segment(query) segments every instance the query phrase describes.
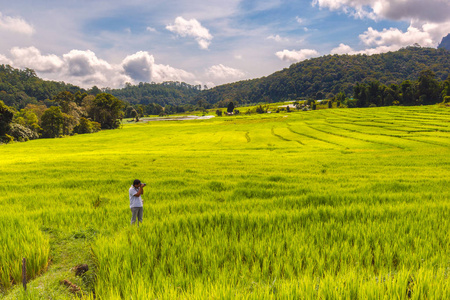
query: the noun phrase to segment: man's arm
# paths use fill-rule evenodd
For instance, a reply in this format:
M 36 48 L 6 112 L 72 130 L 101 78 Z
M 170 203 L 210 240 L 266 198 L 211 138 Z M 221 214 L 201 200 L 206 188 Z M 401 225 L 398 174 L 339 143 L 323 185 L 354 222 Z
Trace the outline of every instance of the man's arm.
M 139 190 L 139 191 L 133 196 L 138 197 L 144 193 L 143 188 L 145 185 L 141 184 Z

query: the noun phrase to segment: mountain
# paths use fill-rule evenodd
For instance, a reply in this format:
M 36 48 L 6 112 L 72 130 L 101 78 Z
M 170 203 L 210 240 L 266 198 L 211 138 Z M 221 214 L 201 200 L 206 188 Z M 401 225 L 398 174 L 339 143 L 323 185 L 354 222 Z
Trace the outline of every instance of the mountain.
M 201 92 L 201 85 L 192 85 L 182 82 L 177 82 L 167 81 L 169 82 L 157 83 L 140 83 L 137 85 L 126 84 L 125 88 L 119 89 L 105 89 L 104 91 L 111 94 L 120 99 L 132 104 L 142 104 L 147 105 L 150 103 L 155 103 L 163 106 L 170 105 L 181 105 L 187 103 Z
M 340 92 L 344 92 L 348 95 L 352 95 L 354 86 L 358 83 L 367 83 L 373 81 L 378 81 L 383 85 L 399 84 L 406 80 L 417 80 L 421 71 L 430 70 L 435 74 L 438 81 L 444 81 L 450 75 L 450 52 L 442 48 L 438 49 L 415 47 L 408 47 L 397 51 L 373 55 L 328 55 L 303 61 L 265 77 L 222 85 L 206 90 L 201 90 L 201 86 L 177 82 L 128 84 L 123 89 L 105 89 L 101 90 L 95 87 L 87 91 L 76 86 L 62 82 L 46 81 L 37 77 L 34 71 L 29 69 L 21 70 L 15 69 L 7 65 L 0 65 L 0 99 L 7 105 L 19 109 L 24 107 L 29 103 L 36 104 L 40 102 L 49 105 L 54 105 L 47 99 L 51 99 L 61 91 L 68 91 L 82 94 L 86 93 L 95 95 L 103 91 L 111 94 L 133 105 L 154 103 L 164 106 L 180 106 L 189 104 L 189 110 L 198 107 L 211 107 L 215 105 L 223 108 L 231 101 L 241 104 L 290 100 L 305 98 L 323 99 L 332 97 Z M 450 39 L 446 36 L 441 45 Z
M 450 51 L 450 34 L 447 35 L 447 36 L 443 38 L 439 46 L 437 47 L 439 48 L 443 48 L 449 51 Z
M 7 105 L 19 109 L 24 107 L 28 104 L 38 104 L 40 101 L 45 102 L 49 99 L 51 99 L 59 93 L 63 91 L 69 91 L 73 93 L 85 91 L 79 87 L 62 82 L 48 81 L 41 79 L 36 75 L 35 71 L 27 68 L 23 70 L 16 69 L 8 65 L 0 65 L 0 99 Z
M 300 62 L 266 77 L 222 85 L 201 93 L 201 98 L 210 103 L 222 102 L 231 100 L 240 103 L 255 103 L 269 101 L 290 100 L 309 97 L 317 99 L 327 98 L 344 91 L 347 95 L 352 94 L 355 83 L 365 83 L 376 80 L 383 84 L 388 85 L 393 83 L 399 84 L 405 80 L 417 80 L 421 71 L 429 69 L 434 73 L 439 81 L 445 80 L 450 75 L 450 52 L 443 49 L 408 47 L 397 51 L 373 55 L 329 55 Z
M 188 102 L 200 92 L 201 86 L 177 82 L 149 83 L 141 83 L 137 85 L 126 84 L 125 88 L 119 89 L 100 89 L 95 86 L 88 90 L 69 84 L 62 82 L 48 81 L 39 78 L 33 70 L 27 68 L 23 70 L 13 68 L 9 65 L 0 65 L 0 100 L 9 106 L 19 110 L 23 108 L 28 104 L 38 104 L 42 103 L 48 106 L 55 105 L 50 100 L 63 91 L 68 91 L 74 94 L 79 94 L 82 98 L 85 94 L 96 95 L 102 92 L 110 93 L 120 99 L 133 104 L 143 104 L 156 103 L 163 106 L 168 105 L 180 105 Z

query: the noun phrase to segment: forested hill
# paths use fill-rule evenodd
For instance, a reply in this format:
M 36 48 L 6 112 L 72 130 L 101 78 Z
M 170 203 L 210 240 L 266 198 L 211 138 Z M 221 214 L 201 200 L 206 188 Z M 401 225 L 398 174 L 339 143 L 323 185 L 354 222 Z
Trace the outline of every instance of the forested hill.
M 311 59 L 291 65 L 290 67 L 266 77 L 222 85 L 201 93 L 203 99 L 210 103 L 215 103 L 226 100 L 236 101 L 240 103 L 254 103 L 262 101 L 274 101 L 310 97 L 317 99 L 328 98 L 340 92 L 351 94 L 356 83 L 363 83 L 377 80 L 386 85 L 393 83 L 399 84 L 405 80 L 417 80 L 421 71 L 429 69 L 434 72 L 439 82 L 444 80 L 450 75 L 450 51 L 443 49 L 408 47 L 398 51 L 374 55 L 330 55 Z
M 126 84 L 125 88 L 119 89 L 105 89 L 104 91 L 113 95 L 120 99 L 132 104 L 140 104 L 147 105 L 151 103 L 155 103 L 162 106 L 171 105 L 182 105 L 193 101 L 197 95 L 201 92 L 201 85 L 192 85 L 182 82 L 177 82 L 167 81 L 169 82 L 157 83 L 140 83 L 137 85 Z
M 16 69 L 8 65 L 0 65 L 0 100 L 4 102 L 6 105 L 17 108 L 22 108 L 29 104 L 36 104 L 51 99 L 59 93 L 65 91 L 70 91 L 71 93 L 82 92 L 86 92 L 79 87 L 69 84 L 63 82 L 47 81 L 39 78 L 33 70 L 27 68 L 23 70 Z
M 266 77 L 222 85 L 208 90 L 201 90 L 201 86 L 177 82 L 127 84 L 123 89 L 99 89 L 95 86 L 87 91 L 79 87 L 62 82 L 46 81 L 37 77 L 34 71 L 29 69 L 21 70 L 15 69 L 7 65 L 0 65 L 0 99 L 7 105 L 19 109 L 23 108 L 28 104 L 36 104 L 40 102 L 50 106 L 51 102 L 46 103 L 48 99 L 52 99 L 59 93 L 63 91 L 69 91 L 74 94 L 78 92 L 96 95 L 103 91 L 112 95 L 133 105 L 141 104 L 146 105 L 153 103 L 162 106 L 185 106 L 190 109 L 215 106 L 225 107 L 231 100 L 238 104 L 268 102 L 306 98 L 320 99 L 331 98 L 342 91 L 349 96 L 353 94 L 353 87 L 358 83 L 368 83 L 376 80 L 385 85 L 393 83 L 399 84 L 406 80 L 417 80 L 421 71 L 430 70 L 435 74 L 438 81 L 443 81 L 450 75 L 450 51 L 443 48 L 438 49 L 415 47 L 408 47 L 398 51 L 374 55 L 329 55 L 300 62 Z
M 104 88 L 101 90 L 95 86 L 88 90 L 79 87 L 74 85 L 61 82 L 49 81 L 38 78 L 34 70 L 28 69 L 20 70 L 7 65 L 0 65 L 0 101 L 2 101 L 8 106 L 18 109 L 22 109 L 28 104 L 36 104 L 43 103 L 48 106 L 55 105 L 50 101 L 61 92 L 69 91 L 73 94 L 79 93 L 83 94 L 96 95 L 103 92 L 110 93 L 118 98 L 131 104 L 143 104 L 156 103 L 163 106 L 170 105 L 180 105 L 195 101 L 195 97 L 201 92 L 201 85 L 191 85 L 181 82 L 145 83 L 140 83 L 137 85 L 126 84 L 125 88 L 119 89 Z

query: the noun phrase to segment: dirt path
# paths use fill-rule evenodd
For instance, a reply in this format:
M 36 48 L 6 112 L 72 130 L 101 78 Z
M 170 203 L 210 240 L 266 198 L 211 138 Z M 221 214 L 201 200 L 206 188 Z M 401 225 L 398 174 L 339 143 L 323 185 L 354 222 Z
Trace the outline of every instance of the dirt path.
M 50 256 L 51 262 L 46 272 L 27 283 L 27 291 L 24 290 L 21 284 L 14 287 L 5 295 L 3 295 L 4 299 L 72 299 L 82 295 L 86 296 L 93 291 L 95 278 L 95 266 L 90 249 L 90 243 L 95 233 L 90 231 L 82 231 L 68 234 L 58 233 L 50 235 L 50 241 L 51 245 Z M 73 267 L 80 264 L 88 264 L 90 270 L 80 277 L 75 276 L 75 272 L 73 271 Z M 69 288 L 60 282 L 67 280 L 79 287 L 82 291 L 76 295 L 70 292 Z

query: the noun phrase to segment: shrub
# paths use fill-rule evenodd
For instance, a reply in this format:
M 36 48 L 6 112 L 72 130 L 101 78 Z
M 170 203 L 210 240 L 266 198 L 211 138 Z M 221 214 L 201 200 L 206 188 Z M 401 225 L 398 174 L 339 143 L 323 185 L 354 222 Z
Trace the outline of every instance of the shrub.
M 100 131 L 101 127 L 101 125 L 100 123 L 91 121 L 83 117 L 81 118 L 80 119 L 79 123 L 74 129 L 74 133 L 83 134 L 87 133 L 91 133 Z
M 260 105 L 256 108 L 256 112 L 260 114 L 265 113 L 265 112 L 264 108 Z
M 7 134 L 3 135 L 5 136 L 0 137 L 0 143 L 6 143 L 6 144 L 10 143 L 14 141 L 14 137 L 11 136 Z
M 16 140 L 19 141 L 26 141 L 36 139 L 40 138 L 39 137 L 39 135 L 34 131 L 29 128 L 19 124 L 15 123 L 11 123 L 10 128 L 8 132 L 8 134 Z

